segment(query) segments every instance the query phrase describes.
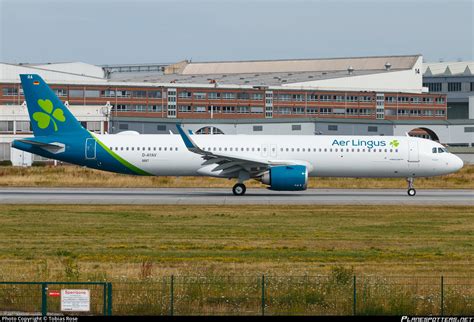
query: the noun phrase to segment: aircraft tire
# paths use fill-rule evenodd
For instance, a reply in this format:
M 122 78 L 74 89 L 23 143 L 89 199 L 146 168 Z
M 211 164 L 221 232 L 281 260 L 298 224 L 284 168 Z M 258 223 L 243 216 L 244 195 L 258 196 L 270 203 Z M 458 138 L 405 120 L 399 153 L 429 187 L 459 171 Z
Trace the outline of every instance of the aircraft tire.
M 245 194 L 246 190 L 246 186 L 245 185 L 241 183 L 238 183 L 234 185 L 232 189 L 233 194 L 237 196 L 241 196 Z

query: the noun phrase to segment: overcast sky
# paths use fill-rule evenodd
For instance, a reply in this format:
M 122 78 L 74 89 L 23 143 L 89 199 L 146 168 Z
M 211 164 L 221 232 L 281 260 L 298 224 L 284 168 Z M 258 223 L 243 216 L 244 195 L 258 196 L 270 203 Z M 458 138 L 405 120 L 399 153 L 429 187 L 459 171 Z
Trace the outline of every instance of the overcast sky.
M 132 1 L 90 0 L 77 1 L 67 0 L 0 0 L 1 41 L 0 58 L 1 62 L 56 62 L 81 61 L 94 64 L 143 63 L 164 63 L 190 59 L 194 61 L 308 58 L 386 55 L 395 54 L 423 54 L 426 61 L 439 61 L 474 60 L 474 0 L 436 0 L 430 1 L 384 0 L 366 1 L 334 0 L 306 1 L 298 0 L 276 1 L 263 0 L 167 1 L 136 0 Z

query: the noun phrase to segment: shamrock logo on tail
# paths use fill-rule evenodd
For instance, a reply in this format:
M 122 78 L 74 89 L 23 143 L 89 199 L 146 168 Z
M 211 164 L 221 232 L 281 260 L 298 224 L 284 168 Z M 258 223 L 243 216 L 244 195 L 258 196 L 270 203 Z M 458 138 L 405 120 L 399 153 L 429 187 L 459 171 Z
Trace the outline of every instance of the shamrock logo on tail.
M 61 122 L 65 122 L 65 119 L 63 111 L 57 107 L 53 112 L 53 104 L 50 100 L 46 99 L 47 100 L 38 99 L 37 103 L 41 108 L 45 112 L 36 112 L 33 114 L 33 118 L 37 123 L 39 128 L 46 129 L 52 121 L 54 127 L 54 131 L 57 131 L 58 129 L 56 122 L 57 121 Z
M 397 148 L 399 145 L 399 141 L 397 140 L 393 140 L 389 143 L 393 148 Z

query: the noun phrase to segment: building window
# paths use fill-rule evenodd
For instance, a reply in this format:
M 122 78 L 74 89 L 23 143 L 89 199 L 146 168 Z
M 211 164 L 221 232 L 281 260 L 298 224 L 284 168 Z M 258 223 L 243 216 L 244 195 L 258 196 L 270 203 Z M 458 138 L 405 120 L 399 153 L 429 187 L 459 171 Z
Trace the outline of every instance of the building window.
M 191 106 L 187 105 L 180 105 L 178 108 L 179 112 L 192 112 Z
M 368 132 L 378 132 L 378 127 L 376 126 L 368 126 Z
M 253 129 L 254 132 L 259 131 L 263 131 L 263 126 L 259 125 L 255 125 L 254 124 Z
M 13 121 L 0 121 L 0 132 L 7 133 L 13 133 L 13 129 L 14 125 L 13 126 Z
M 222 109 L 222 113 L 234 113 L 234 111 L 235 107 L 233 106 L 223 106 Z
M 474 82 L 471 82 L 470 85 L 470 91 L 473 92 L 474 90 Z
M 223 92 L 222 98 L 228 100 L 236 99 L 235 98 L 235 93 L 229 92 L 225 92 L 224 94 Z
M 136 91 L 132 91 L 132 96 L 136 98 L 146 98 L 147 96 L 147 95 L 146 91 L 142 90 L 134 90 Z
M 84 96 L 84 90 L 80 89 L 73 89 L 69 90 L 69 97 L 74 98 L 83 98 Z
M 248 106 L 240 106 L 236 107 L 236 113 L 245 114 L 245 113 L 249 113 L 250 109 Z
M 259 113 L 263 113 L 263 107 L 250 107 L 250 112 L 254 114 Z
M 448 92 L 457 92 L 461 91 L 461 82 L 448 82 Z
M 442 83 L 438 82 L 433 83 L 431 82 L 427 83 L 423 83 L 424 88 L 425 87 L 428 87 L 429 92 L 441 92 L 442 90 Z
M 307 95 L 307 101 L 317 101 L 318 99 L 318 95 L 310 94 L 311 95 Z
M 445 116 L 445 110 L 436 110 L 435 115 L 436 116 Z
M 129 125 L 126 123 L 123 123 L 119 124 L 119 129 L 122 130 L 127 130 L 129 129 Z
M 152 112 L 162 112 L 162 106 L 160 105 L 152 105 L 150 106 L 149 107 L 149 111 Z
M 192 94 L 191 92 L 183 91 L 181 92 L 179 92 L 178 97 L 181 98 L 185 98 L 183 99 L 190 98 L 191 98 Z
M 162 96 L 162 95 L 161 91 L 148 91 L 148 97 L 151 98 L 161 98 Z
M 101 92 L 101 96 L 104 97 L 115 97 L 116 95 L 116 91 L 114 90 L 102 90 Z
M 305 112 L 303 107 L 294 107 L 293 110 L 293 114 L 304 114 Z
M 11 158 L 10 154 L 11 148 L 9 143 L 0 143 L 0 161 L 9 160 L 11 160 Z
M 216 99 L 220 99 L 220 93 L 213 92 L 209 92 L 211 93 L 208 93 L 208 99 L 212 100 Z
M 320 114 L 332 114 L 332 109 L 330 108 L 320 108 Z
M 206 93 L 200 92 L 195 92 L 197 93 L 193 93 L 193 96 L 195 100 L 205 100 L 206 98 Z
M 263 98 L 263 97 L 262 93 L 254 93 L 251 95 L 251 99 L 254 100 L 262 100 Z
M 331 131 L 338 131 L 338 125 L 328 125 L 328 130 Z
M 31 125 L 29 121 L 16 121 L 16 132 L 19 133 L 28 133 L 32 132 L 31 127 Z
M 92 132 L 99 133 L 101 132 L 101 122 L 99 121 L 90 121 L 86 122 L 87 129 Z
M 63 97 L 67 96 L 67 90 L 63 88 L 58 88 L 60 89 L 54 89 L 54 93 L 59 97 Z
M 199 113 L 207 112 L 206 111 L 206 107 L 204 106 L 195 106 L 194 108 L 194 112 Z
M 320 101 L 331 101 L 331 95 L 320 95 Z
M 98 90 L 85 90 L 85 97 L 94 98 L 99 98 L 100 96 L 100 91 Z
M 159 131 L 163 132 L 167 130 L 167 129 L 166 125 L 157 125 L 157 131 Z
M 292 125 L 292 131 L 301 131 L 301 125 Z
M 279 107 L 278 109 L 278 113 L 281 114 L 291 114 L 291 108 L 289 107 Z
M 467 133 L 474 133 L 474 127 L 464 127 L 464 132 Z
M 6 87 L 2 88 L 2 95 L 5 96 L 17 96 L 18 94 L 18 89 L 14 87 Z

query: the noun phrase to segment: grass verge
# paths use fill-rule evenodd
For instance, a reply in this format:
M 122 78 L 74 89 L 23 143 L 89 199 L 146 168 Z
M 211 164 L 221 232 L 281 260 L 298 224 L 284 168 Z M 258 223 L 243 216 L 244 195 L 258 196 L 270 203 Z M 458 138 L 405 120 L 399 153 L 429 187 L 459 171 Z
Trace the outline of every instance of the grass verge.
M 205 177 L 152 177 L 132 176 L 112 173 L 75 166 L 68 166 L 22 167 L 0 166 L 0 187 L 122 187 L 147 187 L 151 188 L 164 187 L 232 187 L 234 180 L 229 180 Z M 309 178 L 308 188 L 406 188 L 405 179 L 336 178 Z M 441 188 L 466 189 L 474 189 L 474 165 L 468 165 L 456 173 L 440 177 L 424 178 L 419 178 L 415 180 L 416 187 L 420 189 Z M 266 187 L 258 182 L 252 180 L 247 183 L 248 187 Z

